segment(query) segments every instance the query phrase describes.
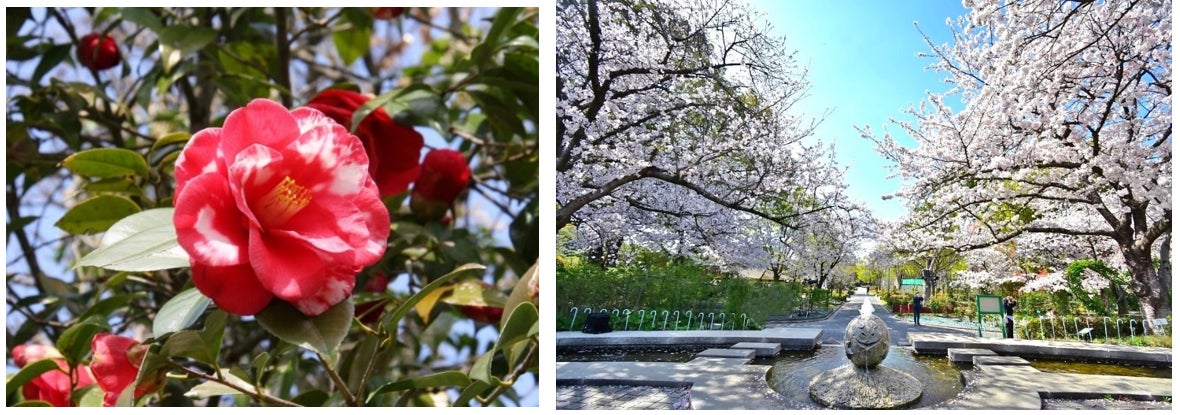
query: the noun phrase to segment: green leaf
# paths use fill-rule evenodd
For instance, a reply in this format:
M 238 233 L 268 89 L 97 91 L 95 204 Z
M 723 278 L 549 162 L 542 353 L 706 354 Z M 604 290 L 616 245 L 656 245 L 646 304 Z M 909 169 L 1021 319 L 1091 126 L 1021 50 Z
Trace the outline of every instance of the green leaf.
M 244 394 L 243 392 L 221 383 L 211 381 L 207 381 L 194 387 L 183 395 L 193 399 L 204 399 L 212 396 Z M 219 369 L 220 377 L 228 383 L 235 385 L 246 390 L 254 390 L 254 386 L 237 376 L 231 373 L 229 369 Z
M 530 302 L 520 302 L 511 312 L 508 318 L 503 325 L 500 336 L 496 343 L 502 347 L 504 347 L 528 338 L 532 327 L 537 324 L 539 317 L 537 307 Z
M 12 406 L 16 407 L 52 407 L 52 405 L 46 401 L 36 400 L 32 400 L 28 401 L 22 401 Z
M 195 288 L 190 288 L 176 295 L 165 303 L 157 314 L 152 327 L 153 332 L 152 337 L 159 337 L 169 333 L 187 328 L 195 322 L 211 303 L 211 299 L 205 296 Z
M 326 392 L 321 390 L 310 390 L 312 391 L 305 392 L 295 397 L 290 400 L 294 403 L 307 407 L 319 407 L 324 405 L 331 396 Z
M 120 196 L 103 194 L 93 197 L 82 202 L 68 210 L 58 222 L 54 223 L 57 227 L 71 234 L 90 234 L 105 231 L 118 221 L 140 211 L 139 205 L 127 198 Z
M 470 405 L 470 401 L 491 388 L 491 384 L 487 382 L 477 380 L 473 382 L 465 388 L 454 402 L 455 407 L 467 407 Z
M 343 301 L 315 317 L 306 316 L 285 301 L 272 301 L 270 305 L 254 317 L 264 329 L 285 341 L 318 353 L 331 363 L 335 362 L 337 351 L 350 326 L 354 311 L 353 301 Z
M 205 321 L 204 327 L 201 331 L 189 330 L 184 330 L 171 334 L 160 350 L 161 354 L 168 357 L 188 357 L 203 363 L 215 366 L 221 349 L 221 344 L 228 315 L 223 311 L 218 310 L 209 314 Z
M 84 389 L 84 391 L 78 399 L 78 407 L 102 407 L 105 393 L 101 388 L 96 385 L 92 385 Z
M 85 177 L 98 178 L 120 177 L 131 175 L 138 175 L 146 178 L 149 174 L 149 170 L 146 160 L 139 154 L 131 150 L 119 148 L 99 148 L 86 150 L 70 155 L 62 163 L 66 168 L 75 174 Z
M 6 395 L 13 395 L 17 389 L 41 375 L 51 370 L 58 370 L 59 366 L 54 359 L 43 359 L 31 363 L 27 365 L 6 381 Z
M 139 7 L 129 7 L 125 8 L 121 8 L 120 13 L 123 18 L 136 24 L 136 25 L 146 27 L 157 33 L 163 30 L 164 28 L 158 17 L 152 13 L 150 9 Z
M 492 360 L 497 351 L 494 347 L 482 355 L 474 362 L 469 372 L 469 378 L 475 381 L 478 381 L 490 384 L 492 383 L 491 368 Z
M 115 295 L 104 299 L 96 303 L 79 316 L 79 320 L 84 320 L 92 316 L 108 317 L 114 311 L 125 306 L 134 298 L 141 295 L 137 294 L 125 294 L 121 295 Z
M 343 24 L 335 28 L 332 34 L 332 40 L 345 66 L 350 66 L 360 57 L 367 53 L 370 47 L 370 39 L 372 35 L 372 17 L 362 10 L 355 10 L 345 9 Z
M 217 33 L 214 29 L 205 27 L 181 25 L 164 27 L 159 33 L 161 57 L 166 73 L 171 73 L 173 68 L 185 57 L 204 48 L 217 38 Z
M 112 177 L 88 182 L 83 184 L 85 190 L 91 194 L 115 193 L 142 197 L 144 194 L 142 188 L 133 180 L 128 177 Z
M 465 374 L 459 371 L 447 371 L 445 372 L 435 373 L 416 378 L 402 380 L 386 384 L 373 391 L 368 399 L 371 400 L 376 396 L 380 394 L 404 390 L 454 386 L 464 388 L 472 383 L 471 379 Z
M 457 268 L 450 273 L 436 279 L 424 287 L 408 299 L 391 313 L 387 314 L 384 320 L 385 327 L 394 327 L 393 324 L 399 321 L 412 309 L 416 306 L 418 302 L 431 295 L 432 292 L 447 284 L 452 280 L 468 271 L 479 270 L 483 270 L 487 267 L 477 264 L 466 264 Z M 396 329 L 391 331 L 396 334 Z
M 79 260 L 77 267 L 90 266 L 119 271 L 151 271 L 189 266 L 189 257 L 177 242 L 175 229 L 172 220 L 174 208 L 161 208 L 144 211 L 127 217 L 110 227 L 99 244 L 99 248 Z
M 538 299 L 534 296 L 538 294 L 533 290 L 533 284 L 538 277 L 538 264 L 534 263 L 520 278 L 509 295 L 505 308 L 508 313 L 504 314 L 501 319 L 501 326 L 504 326 L 510 318 L 511 314 L 517 308 L 519 304 L 526 302 L 532 302 L 535 308 Z
M 91 341 L 96 334 L 106 331 L 110 329 L 105 316 L 92 316 L 87 319 L 73 325 L 64 331 L 55 344 L 56 347 L 69 364 L 73 365 L 81 362 L 86 355 L 90 353 L 91 349 Z
M 182 150 L 192 136 L 188 132 L 182 131 L 162 135 L 152 146 L 148 154 L 151 156 L 156 165 L 168 154 Z
M 40 60 L 35 68 L 32 76 L 29 81 L 34 84 L 39 84 L 42 77 L 58 65 L 68 57 L 74 46 L 69 43 L 57 45 L 51 45 L 48 51 L 42 54 Z

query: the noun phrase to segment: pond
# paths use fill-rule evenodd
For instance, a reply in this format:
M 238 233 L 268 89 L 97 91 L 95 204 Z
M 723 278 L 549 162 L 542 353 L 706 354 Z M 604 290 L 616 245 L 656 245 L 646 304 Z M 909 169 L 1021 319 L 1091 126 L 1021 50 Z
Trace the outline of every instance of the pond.
M 791 409 L 819 409 L 824 408 L 811 400 L 808 386 L 813 379 L 825 371 L 849 364 L 842 346 L 822 346 L 812 351 L 786 351 L 772 358 L 755 359 L 751 364 L 772 366 L 766 377 L 770 387 L 795 403 Z M 945 356 L 913 354 L 908 348 L 894 346 L 881 364 L 912 375 L 923 384 L 923 395 L 911 408 L 928 407 L 957 396 L 963 389 L 960 371 L 972 369 L 970 364 L 953 364 Z M 595 362 L 599 361 L 684 363 L 690 361 L 703 350 L 720 347 L 716 345 L 656 345 L 650 346 L 601 346 L 559 347 L 556 351 L 558 362 Z M 1026 357 L 1034 368 L 1046 372 L 1112 375 L 1142 377 L 1171 378 L 1171 368 L 1127 365 L 1105 362 L 1066 361 L 1030 358 Z

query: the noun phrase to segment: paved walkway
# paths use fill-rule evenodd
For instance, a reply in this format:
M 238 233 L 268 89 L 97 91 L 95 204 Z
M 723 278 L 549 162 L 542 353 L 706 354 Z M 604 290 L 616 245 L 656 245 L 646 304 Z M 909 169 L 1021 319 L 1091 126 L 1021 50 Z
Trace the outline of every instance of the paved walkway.
M 698 358 L 688 363 L 614 362 L 557 362 L 558 409 L 623 409 L 676 409 L 670 394 L 687 387 L 692 409 L 785 409 L 791 404 L 766 384 L 768 366 L 746 365 L 747 359 Z M 761 331 L 647 332 L 618 332 L 596 335 L 562 332 L 557 334 L 557 345 L 715 344 L 721 347 L 741 342 L 774 342 L 782 344 L 784 349 L 808 350 L 822 344 L 841 344 L 845 325 L 856 316 L 866 297 L 874 306 L 874 312 L 888 325 L 893 343 L 911 347 L 916 351 L 946 355 L 948 348 L 993 349 L 997 352 L 1057 356 L 1070 353 L 1093 357 L 1098 353 L 1107 358 L 1171 363 L 1171 350 L 1092 344 L 1062 343 L 1027 340 L 979 338 L 974 330 L 955 327 L 916 326 L 910 321 L 892 316 L 874 296 L 856 296 L 824 320 L 796 323 L 776 323 Z M 930 409 L 1041 409 L 1043 398 L 1075 399 L 1107 396 L 1157 400 L 1171 396 L 1171 379 L 1045 373 L 1032 368 L 1022 359 L 1013 357 L 976 362 L 976 369 L 963 372 L 967 383 L 958 397 Z M 665 396 L 638 398 L 623 391 L 635 386 L 658 387 L 645 393 Z M 613 385 L 619 389 L 609 389 L 602 385 Z M 613 405 L 608 397 L 613 393 L 615 397 Z M 579 396 L 595 398 L 575 400 Z

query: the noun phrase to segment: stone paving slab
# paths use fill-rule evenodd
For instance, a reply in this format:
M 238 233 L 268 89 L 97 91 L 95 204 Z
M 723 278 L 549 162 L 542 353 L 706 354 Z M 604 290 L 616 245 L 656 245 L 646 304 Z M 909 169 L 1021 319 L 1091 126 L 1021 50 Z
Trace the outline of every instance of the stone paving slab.
M 1042 372 L 1030 366 L 998 365 L 977 366 L 975 370 L 962 371 L 967 384 L 959 396 L 931 409 L 1022 410 L 1038 410 L 1042 408 L 1042 400 L 1051 398 L 1064 399 L 1082 399 L 1112 397 L 1142 400 L 1158 400 L 1172 396 L 1172 379 L 1102 375 L 1090 375 Z
M 755 351 L 755 356 L 760 357 L 772 357 L 777 355 L 781 350 L 781 344 L 775 343 L 747 342 L 740 342 L 730 347 L 733 349 L 750 349 Z
M 643 386 L 621 385 L 583 385 L 558 385 L 556 396 L 556 410 L 605 410 L 618 409 L 641 410 L 682 410 L 691 409 L 691 386 Z
M 745 359 L 747 362 L 753 358 L 755 351 L 747 349 L 730 349 L 710 348 L 712 349 L 707 349 L 697 354 L 697 357 L 729 358 L 736 359 Z
M 1019 339 L 983 338 L 954 334 L 934 333 L 916 333 L 911 332 L 908 337 L 912 348 L 916 353 L 925 354 L 946 355 L 948 348 L 974 348 L 991 350 L 999 354 L 1058 359 L 1070 358 L 1084 360 L 1098 360 L 1151 365 L 1172 365 L 1172 352 L 1170 348 L 1150 347 L 1142 347 L 1093 343 L 1050 341 Z
M 785 398 L 770 388 L 766 381 L 766 375 L 771 366 L 751 365 L 726 365 L 655 362 L 557 362 L 555 379 L 560 385 L 578 381 L 595 383 L 658 384 L 664 385 L 682 383 L 691 384 L 692 408 L 702 410 L 733 410 L 748 409 L 763 410 L 782 409 L 790 403 Z
M 960 363 L 972 363 L 975 356 L 996 356 L 996 353 L 988 349 L 966 348 L 949 348 L 947 351 L 948 358 L 951 362 Z
M 822 330 L 817 328 L 772 328 L 763 330 L 712 330 L 662 331 L 616 331 L 608 333 L 592 334 L 577 332 L 556 332 L 556 347 L 597 346 L 619 345 L 624 346 L 655 345 L 718 345 L 726 347 L 741 342 L 779 343 L 783 350 L 814 350 L 818 343 Z
M 975 356 L 972 360 L 973 365 L 977 366 L 992 365 L 1030 366 L 1032 366 L 1030 362 L 1020 357 L 1014 356 Z

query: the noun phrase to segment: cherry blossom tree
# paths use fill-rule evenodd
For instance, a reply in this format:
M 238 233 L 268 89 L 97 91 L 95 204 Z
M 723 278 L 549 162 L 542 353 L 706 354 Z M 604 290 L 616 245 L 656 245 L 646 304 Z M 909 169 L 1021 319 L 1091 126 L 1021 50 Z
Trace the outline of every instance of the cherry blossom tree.
M 907 182 L 896 195 L 907 199 L 910 212 L 905 228 L 908 245 L 916 249 L 951 247 L 962 251 L 989 246 L 1029 234 L 1102 237 L 1113 241 L 1131 275 L 1131 290 L 1139 297 L 1145 321 L 1171 314 L 1169 263 L 1171 220 L 1171 1 L 1068 1 L 1044 0 L 1023 2 L 965 2 L 971 12 L 950 24 L 956 33 L 953 45 L 932 45 L 933 68 L 946 74 L 950 90 L 929 96 L 922 105 L 909 111 L 916 121 L 893 121 L 918 143 L 909 148 L 887 132 L 881 135 L 864 126 L 861 134 L 877 143 L 879 152 L 896 164 L 898 174 Z
M 799 218 L 834 207 L 835 199 L 811 197 L 807 191 L 836 185 L 839 171 L 830 168 L 826 148 L 805 141 L 818 121 L 790 114 L 790 109 L 806 94 L 806 69 L 795 62 L 783 39 L 771 37 L 757 14 L 737 2 L 712 0 L 635 2 L 591 0 L 559 3 L 557 15 L 557 148 L 556 161 L 557 231 L 572 223 L 592 229 L 604 241 L 623 236 L 663 244 L 670 252 L 698 252 L 714 257 L 723 245 L 704 241 L 740 241 L 732 245 L 750 248 L 747 230 L 757 219 L 782 226 L 800 228 Z

